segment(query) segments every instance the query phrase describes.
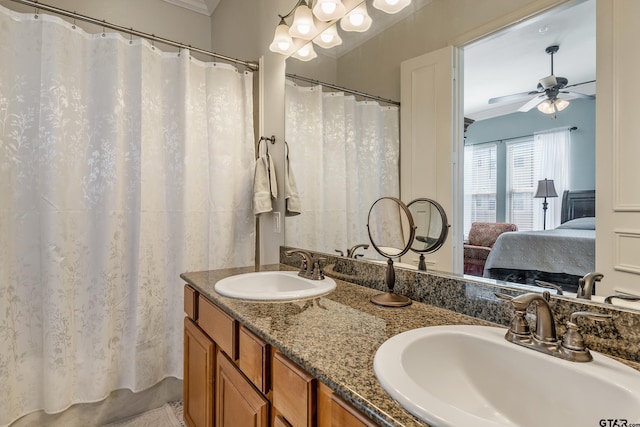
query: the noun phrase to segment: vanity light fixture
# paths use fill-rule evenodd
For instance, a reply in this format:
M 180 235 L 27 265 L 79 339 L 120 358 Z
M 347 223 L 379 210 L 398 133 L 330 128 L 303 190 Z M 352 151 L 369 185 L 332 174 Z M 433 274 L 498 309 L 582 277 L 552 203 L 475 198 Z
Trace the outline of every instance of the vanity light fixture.
M 394 14 L 399 12 L 410 4 L 412 0 L 373 0 L 373 6 L 378 9 L 389 14 Z
M 298 0 L 294 7 L 285 15 L 279 15 L 280 21 L 275 31 L 273 40 L 269 47 L 272 52 L 306 61 L 317 57 L 312 45 L 301 41 L 311 41 L 320 47 L 328 49 L 343 43 L 335 24 L 340 20 L 340 26 L 343 31 L 365 32 L 372 26 L 372 20 L 367 11 L 367 0 Z M 390 14 L 397 13 L 410 4 L 412 0 L 373 0 L 373 6 L 380 10 Z M 290 28 L 285 20 L 293 15 Z M 296 51 L 296 45 L 301 47 Z
M 539 104 L 537 108 L 539 111 L 545 114 L 553 114 L 560 111 L 564 110 L 565 108 L 569 106 L 569 101 L 562 99 L 557 98 L 552 100 L 548 99 Z
M 313 48 L 313 43 L 309 42 L 296 51 L 292 56 L 297 59 L 304 61 L 309 61 L 317 57 L 317 54 Z
M 317 37 L 313 39 L 313 43 L 314 43 L 323 48 L 327 49 L 338 45 L 342 43 L 342 40 L 339 35 L 335 23 L 325 30 Z
M 340 21 L 340 26 L 344 31 L 363 32 L 367 31 L 370 27 L 372 23 L 372 20 L 368 13 L 365 0 L 352 10 L 344 17 Z
M 295 9 L 293 22 L 289 30 L 289 35 L 292 37 L 296 37 L 305 40 L 311 40 L 316 34 L 317 30 L 315 26 L 313 13 L 307 4 L 305 0 L 301 0 Z
M 344 16 L 346 12 L 346 9 L 341 0 L 317 0 L 316 4 L 313 9 L 313 13 L 319 20 L 324 21 L 330 21 L 337 20 Z
M 281 16 L 281 20 L 279 24 L 276 28 L 273 41 L 269 47 L 272 52 L 283 54 L 288 56 L 294 52 L 295 48 L 292 37 L 289 34 L 289 27 Z

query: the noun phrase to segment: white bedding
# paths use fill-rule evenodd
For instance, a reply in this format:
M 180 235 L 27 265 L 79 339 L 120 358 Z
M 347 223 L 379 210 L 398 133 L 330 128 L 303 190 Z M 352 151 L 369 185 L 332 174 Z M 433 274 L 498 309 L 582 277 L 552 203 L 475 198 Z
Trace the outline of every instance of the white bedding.
M 557 228 L 552 230 L 512 232 L 504 233 L 499 236 L 490 252 L 485 265 L 484 276 L 489 278 L 488 269 L 499 268 L 521 270 L 530 270 L 554 273 L 562 273 L 579 276 L 595 271 L 595 229 L 587 229 Z

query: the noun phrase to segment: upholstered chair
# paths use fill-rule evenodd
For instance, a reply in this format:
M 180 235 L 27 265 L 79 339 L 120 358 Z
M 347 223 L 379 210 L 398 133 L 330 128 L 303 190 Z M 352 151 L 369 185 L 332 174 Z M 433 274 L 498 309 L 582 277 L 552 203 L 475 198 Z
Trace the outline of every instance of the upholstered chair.
M 464 273 L 471 275 L 482 276 L 484 271 L 484 266 L 490 251 L 499 235 L 505 232 L 518 231 L 517 225 L 510 223 L 496 223 L 474 222 L 471 227 L 468 240 L 463 246 L 464 256 Z

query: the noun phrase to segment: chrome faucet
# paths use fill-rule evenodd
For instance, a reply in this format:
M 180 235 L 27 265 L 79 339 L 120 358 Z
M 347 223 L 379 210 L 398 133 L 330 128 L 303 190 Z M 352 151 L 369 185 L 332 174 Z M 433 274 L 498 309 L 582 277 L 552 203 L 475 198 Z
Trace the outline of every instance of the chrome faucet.
M 513 343 L 556 357 L 575 362 L 587 362 L 593 359 L 589 351 L 584 344 L 584 340 L 578 329 L 577 318 L 584 317 L 596 321 L 602 321 L 613 317 L 609 315 L 587 312 L 576 312 L 572 314 L 566 325 L 567 329 L 560 343 L 557 338 L 553 313 L 549 304 L 550 294 L 546 290 L 542 295 L 535 293 L 528 293 L 516 297 L 500 294 L 495 294 L 500 298 L 510 301 L 515 310 L 515 315 L 512 319 L 509 329 L 505 335 L 505 339 Z M 532 302 L 536 302 L 536 331 L 532 334 L 525 318 L 526 310 Z
M 356 258 L 359 256 L 363 256 L 363 254 L 356 254 L 354 253 L 358 250 L 356 249 L 362 248 L 366 251 L 369 247 L 369 244 L 358 244 L 350 248 L 347 252 L 347 257 L 350 258 Z
M 320 264 L 327 259 L 322 257 L 315 259 L 309 251 L 297 249 L 285 251 L 285 256 L 290 257 L 298 253 L 302 259 L 300 269 L 298 275 L 305 278 L 313 280 L 323 280 L 325 277 Z
M 577 298 L 591 300 L 595 284 L 595 282 L 599 282 L 603 278 L 603 274 L 596 272 L 592 272 L 587 274 L 579 280 L 579 284 L 577 292 Z

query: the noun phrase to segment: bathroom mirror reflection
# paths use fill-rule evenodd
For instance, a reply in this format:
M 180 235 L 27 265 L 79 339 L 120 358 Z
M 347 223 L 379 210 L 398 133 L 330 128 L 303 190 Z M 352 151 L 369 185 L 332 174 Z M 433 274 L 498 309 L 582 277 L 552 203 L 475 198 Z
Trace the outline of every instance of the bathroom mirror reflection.
M 371 47 L 369 43 L 351 52 L 344 52 L 332 63 L 331 59 L 320 55 L 316 60 L 306 63 L 291 59 L 287 61 L 287 72 L 312 76 L 316 78 L 328 81 L 332 81 L 345 86 L 352 86 L 359 89 L 370 87 L 375 87 L 376 94 L 392 98 L 399 92 L 399 82 L 392 77 L 389 62 L 398 63 L 403 59 L 400 51 L 387 54 L 386 51 L 376 50 L 376 61 L 382 64 L 374 69 L 370 67 L 365 74 L 361 70 L 364 65 L 358 67 L 357 64 L 369 64 L 369 57 L 356 61 L 353 56 L 369 54 Z M 593 130 L 595 110 L 593 100 L 572 100 L 570 108 L 557 115 L 556 120 L 550 120 L 536 110 L 529 113 L 539 114 L 549 126 L 564 126 L 566 117 L 571 113 L 581 110 L 588 111 L 591 115 L 589 119 L 583 123 L 573 122 L 566 124 L 577 125 L 578 131 L 572 133 L 572 147 L 580 149 L 571 151 L 580 157 L 575 160 L 580 164 L 592 165 L 594 157 L 595 136 Z M 524 30 L 535 27 L 536 23 L 559 20 L 564 16 L 584 16 L 579 22 L 586 24 L 594 23 L 594 1 L 589 0 L 584 2 L 574 2 L 568 7 L 555 10 L 550 9 L 517 28 Z M 383 33 L 390 41 L 396 36 L 410 32 L 417 33 L 421 31 L 415 24 L 431 20 L 429 16 L 433 11 L 433 7 L 427 6 L 423 10 L 417 11 L 411 21 L 407 20 L 400 26 Z M 539 63 L 544 65 L 542 71 L 536 70 L 537 74 L 543 75 L 548 66 L 549 58 L 543 48 L 553 42 L 545 40 L 541 42 L 544 46 L 539 51 Z M 563 61 L 563 74 L 568 66 L 565 60 L 567 55 L 571 55 L 577 50 L 571 48 L 567 41 L 562 43 L 561 51 L 565 58 L 558 57 L 558 61 Z M 569 187 L 572 191 L 583 189 L 592 189 L 595 185 L 580 184 L 574 175 L 571 175 Z M 542 215 L 541 203 L 540 199 L 530 200 L 536 208 L 533 214 Z M 452 34 L 450 29 L 443 28 L 443 39 L 450 40 L 461 34 Z M 575 31 L 579 21 L 574 20 L 569 22 L 564 31 Z M 333 253 L 334 246 L 329 245 L 324 247 L 318 246 L 313 248 L 328 253 Z M 492 43 L 500 43 L 502 39 L 497 36 L 490 40 L 485 40 L 484 44 L 488 46 Z M 484 63 L 490 63 L 495 64 L 498 59 L 491 56 L 491 61 L 487 61 L 487 55 L 480 55 Z M 468 62 L 465 58 L 465 95 L 468 91 L 466 70 Z M 577 82 L 589 79 L 567 75 L 571 80 Z M 587 49 L 584 57 L 595 57 L 593 50 Z M 592 36 L 579 38 L 582 40 L 594 42 L 595 37 L 593 33 Z M 562 194 L 559 193 L 559 198 L 552 200 L 557 206 L 561 204 Z M 478 276 L 468 279 L 479 281 L 487 281 L 482 277 Z M 592 167 L 584 167 L 580 170 L 594 172 Z M 530 285 L 528 289 L 542 291 L 543 288 L 538 288 Z M 617 305 L 621 302 L 619 298 L 613 298 L 613 303 Z M 522 122 L 513 128 L 523 130 Z M 513 283 L 513 288 L 521 288 L 521 284 Z M 497 56 L 504 56 L 497 53 L 503 50 L 493 49 Z M 455 241 L 454 245 L 462 246 L 462 241 Z M 601 290 L 603 286 L 596 286 L 597 293 Z M 479 120 L 470 127 L 478 127 Z M 593 172 L 589 178 L 595 181 Z M 460 238 L 467 237 L 459 233 Z M 505 12 L 501 12 L 497 15 L 502 16 Z M 355 242 L 348 242 L 347 247 Z M 534 75 L 532 82 L 537 80 Z M 605 277 L 604 281 L 612 280 Z M 516 37 L 519 31 L 514 31 Z M 491 221 L 498 221 L 497 217 Z M 609 294 L 602 294 L 603 298 Z M 518 9 L 517 5 L 512 8 Z M 467 206 L 466 198 L 464 205 Z M 525 113 L 514 113 L 523 115 Z M 572 170 L 579 170 L 574 167 Z M 531 49 L 532 54 L 535 49 Z M 360 72 L 355 71 L 360 68 Z M 499 80 L 504 83 L 503 79 Z

